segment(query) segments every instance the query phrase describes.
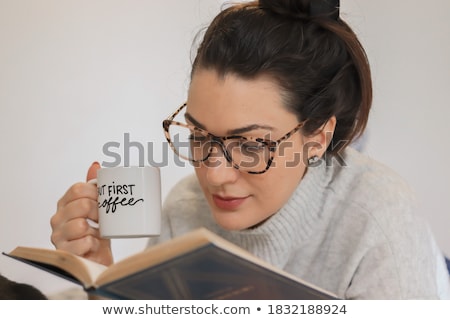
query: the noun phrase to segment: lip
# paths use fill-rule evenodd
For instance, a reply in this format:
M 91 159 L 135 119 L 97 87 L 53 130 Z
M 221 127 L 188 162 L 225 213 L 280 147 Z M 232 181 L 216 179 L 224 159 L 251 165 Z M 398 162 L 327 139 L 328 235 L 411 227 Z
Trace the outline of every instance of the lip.
M 216 195 L 212 195 L 212 200 L 213 198 L 214 203 L 218 208 L 231 211 L 236 210 L 243 204 L 248 197 L 229 197 Z

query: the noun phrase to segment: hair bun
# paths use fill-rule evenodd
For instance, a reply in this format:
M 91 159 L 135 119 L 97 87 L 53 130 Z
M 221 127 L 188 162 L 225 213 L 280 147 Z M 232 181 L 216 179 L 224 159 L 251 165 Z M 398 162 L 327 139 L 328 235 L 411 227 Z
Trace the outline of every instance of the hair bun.
M 260 0 L 259 4 L 261 8 L 269 10 L 277 14 L 288 17 L 298 19 L 325 18 L 336 20 L 339 18 L 339 14 L 340 0 L 279 0 L 275 1 L 271 0 Z
M 340 6 L 340 0 L 314 0 L 310 1 L 310 9 L 309 7 L 310 16 L 315 17 L 323 16 L 334 20 L 338 20 L 339 16 Z

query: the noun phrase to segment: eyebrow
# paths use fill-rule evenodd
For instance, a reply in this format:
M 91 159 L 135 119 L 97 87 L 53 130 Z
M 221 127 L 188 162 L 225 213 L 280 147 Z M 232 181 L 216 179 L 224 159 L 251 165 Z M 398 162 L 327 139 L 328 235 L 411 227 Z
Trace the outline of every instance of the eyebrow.
M 251 124 L 247 126 L 230 130 L 227 131 L 227 135 L 237 135 L 241 134 L 255 130 L 260 129 L 273 130 L 274 128 L 268 125 Z M 206 131 L 206 127 L 195 119 L 195 118 L 188 113 L 186 111 L 185 116 L 186 120 L 191 122 L 194 126 L 198 127 Z

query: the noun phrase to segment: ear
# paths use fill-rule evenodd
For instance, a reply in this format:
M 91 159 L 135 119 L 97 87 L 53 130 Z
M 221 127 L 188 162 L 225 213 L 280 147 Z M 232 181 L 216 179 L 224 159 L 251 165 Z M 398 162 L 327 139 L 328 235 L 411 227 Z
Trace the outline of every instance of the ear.
M 329 118 L 325 124 L 312 134 L 304 137 L 305 146 L 307 147 L 307 157 L 308 159 L 316 156 L 320 158 L 323 156 L 332 140 L 334 132 L 336 125 L 336 117 L 334 116 Z

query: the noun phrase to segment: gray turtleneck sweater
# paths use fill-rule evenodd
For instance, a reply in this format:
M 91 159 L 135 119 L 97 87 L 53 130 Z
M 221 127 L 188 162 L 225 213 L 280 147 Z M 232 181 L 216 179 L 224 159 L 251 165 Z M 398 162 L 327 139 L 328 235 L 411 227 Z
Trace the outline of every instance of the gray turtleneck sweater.
M 344 151 L 344 166 L 335 161 L 330 165 L 323 161 L 319 166 L 310 168 L 285 206 L 261 225 L 253 229 L 238 231 L 227 231 L 218 226 L 213 219 L 206 201 L 195 176 L 186 177 L 175 186 L 164 202 L 162 235 L 149 243 L 164 241 L 199 227 L 205 227 L 279 268 L 335 294 L 342 299 L 427 299 L 450 298 L 450 282 L 443 256 L 436 244 L 430 231 L 422 217 L 418 215 L 413 193 L 400 177 L 383 165 L 351 149 Z

